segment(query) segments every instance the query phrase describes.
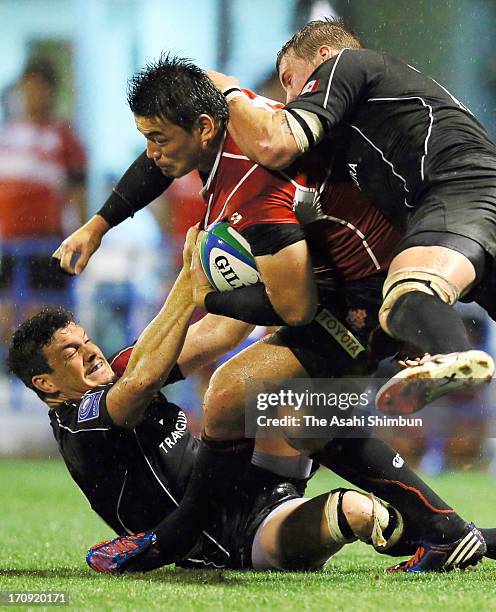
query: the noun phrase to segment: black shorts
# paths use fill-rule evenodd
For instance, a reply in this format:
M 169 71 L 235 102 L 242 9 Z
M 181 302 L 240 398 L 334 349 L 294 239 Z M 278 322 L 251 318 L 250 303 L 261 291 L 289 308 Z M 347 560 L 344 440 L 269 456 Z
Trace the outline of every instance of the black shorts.
M 398 253 L 415 246 L 444 246 L 460 252 L 470 260 L 475 268 L 478 282 L 483 278 L 487 262 L 496 258 L 496 169 L 486 180 L 479 178 L 471 180 L 465 179 L 432 188 L 423 196 L 408 220 L 405 234 L 395 250 Z
M 223 505 L 212 502 L 212 521 L 205 530 L 227 550 L 230 556 L 225 555 L 207 536 L 203 535 L 197 548 L 190 554 L 191 560 L 184 561 L 175 565 L 188 568 L 221 567 L 229 569 L 252 569 L 252 546 L 257 529 L 266 517 L 283 502 L 303 497 L 307 480 L 293 480 L 281 477 L 252 465 L 240 484 Z
M 384 334 L 379 327 L 378 314 L 382 301 L 382 288 L 385 278 L 383 273 L 368 278 L 344 284 L 335 289 L 319 290 L 319 298 L 320 304 L 317 316 L 310 324 L 298 327 L 283 327 L 276 332 L 276 336 L 281 343 L 289 348 L 300 362 L 311 378 L 329 378 L 370 375 L 375 369 L 380 360 L 393 355 L 398 351 L 399 344 Z

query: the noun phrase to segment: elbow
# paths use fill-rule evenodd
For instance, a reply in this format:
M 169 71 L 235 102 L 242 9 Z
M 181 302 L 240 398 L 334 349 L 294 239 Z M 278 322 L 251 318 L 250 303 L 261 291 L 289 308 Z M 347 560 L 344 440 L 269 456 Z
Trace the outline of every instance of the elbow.
M 294 161 L 295 156 L 284 147 L 273 142 L 266 141 L 259 143 L 258 147 L 257 160 L 259 164 L 270 169 L 279 170 L 289 166 Z
M 310 324 L 314 318 L 317 312 L 317 303 L 313 304 L 302 304 L 296 307 L 286 308 L 280 313 L 281 317 L 286 323 L 290 327 L 304 326 Z

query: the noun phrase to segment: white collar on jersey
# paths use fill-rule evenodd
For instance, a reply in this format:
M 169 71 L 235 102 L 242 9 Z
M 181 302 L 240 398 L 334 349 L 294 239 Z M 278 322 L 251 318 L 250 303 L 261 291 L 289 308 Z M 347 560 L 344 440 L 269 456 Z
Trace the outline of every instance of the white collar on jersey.
M 198 194 L 202 197 L 204 196 L 205 192 L 209 189 L 218 168 L 222 154 L 227 133 L 227 128 L 223 134 L 215 160 L 206 182 Z

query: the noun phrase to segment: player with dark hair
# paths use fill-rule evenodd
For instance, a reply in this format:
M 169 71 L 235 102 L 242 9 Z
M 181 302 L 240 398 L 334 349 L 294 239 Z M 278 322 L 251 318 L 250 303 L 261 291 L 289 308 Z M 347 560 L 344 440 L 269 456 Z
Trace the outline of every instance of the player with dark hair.
M 231 345 L 233 335 L 239 339 L 247 332 L 246 326 L 230 321 L 211 323 L 211 315 L 189 329 L 185 345 L 176 365 L 174 359 L 181 345 L 191 308 L 188 304 L 188 286 L 183 277 L 174 287 L 163 309 L 135 345 L 121 351 L 109 364 L 98 347 L 87 338 L 84 330 L 66 309 L 48 308 L 26 321 L 14 332 L 9 352 L 9 366 L 16 375 L 48 404 L 51 425 L 68 470 L 96 513 L 121 536 L 94 546 L 88 551 L 87 560 L 91 568 L 104 573 L 151 570 L 164 565 L 154 529 L 180 502 L 190 477 L 199 442 L 189 433 L 186 414 L 159 393 L 151 394 L 161 381 L 168 385 L 200 367 Z M 183 559 L 177 559 L 177 565 L 184 567 L 212 567 L 301 570 L 318 569 L 346 544 L 358 539 L 373 545 L 378 552 L 395 556 L 403 556 L 413 553 L 419 533 L 418 525 L 402 517 L 395 508 L 361 492 L 340 488 L 308 500 L 302 498 L 311 469 L 311 462 L 296 455 L 278 438 L 262 445 L 248 471 L 228 498 L 217 498 L 212 482 L 206 528 Z M 141 393 L 131 392 L 125 407 L 119 404 L 124 395 L 112 392 L 116 386 L 135 386 L 135 369 L 145 372 L 144 346 L 150 347 L 150 340 L 180 306 L 186 306 L 186 313 L 160 337 L 161 354 L 152 348 L 151 355 L 162 359 L 162 367 L 149 372 L 151 380 L 158 375 L 157 385 L 141 385 Z M 491 538 L 492 530 L 482 530 Z M 133 402 L 141 406 L 133 411 Z
M 146 68 L 129 79 L 128 86 L 128 101 L 135 116 L 146 117 L 160 117 L 190 133 L 202 122 L 201 115 L 208 115 L 223 125 L 227 125 L 228 117 L 228 111 L 225 99 L 221 93 L 210 80 L 204 78 L 204 71 L 188 60 L 170 54 L 161 56 L 157 62 L 148 64 Z M 152 90 L 155 95 L 148 95 Z
M 473 380 L 490 378 L 494 370 L 493 359 L 478 352 L 473 353 L 461 318 L 451 306 L 461 297 L 480 304 L 495 319 L 494 292 L 496 285 L 496 148 L 471 112 L 441 85 L 423 75 L 415 68 L 387 55 L 361 48 L 360 40 L 340 20 L 313 21 L 302 28 L 284 45 L 277 58 L 279 74 L 287 95 L 287 106 L 275 114 L 252 106 L 233 78 L 216 73 L 209 74 L 218 87 L 226 93 L 230 111 L 230 131 L 243 152 L 253 160 L 273 168 L 284 168 L 330 133 L 341 142 L 350 177 L 405 236 L 396 250 L 383 291 L 384 299 L 380 315 L 381 327 L 393 337 L 416 345 L 424 352 L 435 356 L 418 366 L 399 373 L 378 393 L 377 402 L 381 410 L 412 412 L 439 395 Z
M 112 573 L 125 570 L 125 562 L 146 545 L 147 553 L 132 569 L 151 569 L 162 564 L 153 544 L 155 536 L 141 532 L 152 529 L 180 503 L 192 469 L 199 442 L 188 431 L 186 414 L 158 392 L 158 386 L 172 383 L 205 364 L 246 334 L 248 326 L 209 315 L 189 329 L 185 346 L 176 365 L 175 359 L 181 347 L 192 310 L 190 290 L 183 271 L 162 310 L 133 347 L 122 350 L 109 364 L 68 310 L 48 308 L 22 323 L 13 336 L 9 353 L 9 366 L 16 375 L 48 404 L 51 425 L 67 468 L 97 514 L 120 535 L 118 552 L 122 554 L 114 559 L 113 542 L 96 545 L 88 553 L 88 563 L 94 570 Z M 415 531 L 409 528 L 395 509 L 357 491 L 337 489 L 311 500 L 302 500 L 312 463 L 294 454 L 290 457 L 280 456 L 282 440 L 273 440 L 274 455 L 267 443 L 257 456 L 258 466 L 252 465 L 238 487 L 224 503 L 213 495 L 210 500 L 207 527 L 185 559 L 178 560 L 178 564 L 187 567 L 204 566 L 265 569 L 317 569 L 346 543 L 361 539 L 389 551 L 382 534 L 386 532 L 390 548 L 408 554 Z M 270 458 L 272 471 L 260 467 Z M 137 373 L 142 383 L 137 390 Z M 142 375 L 147 372 L 149 384 Z
M 185 413 L 159 393 L 160 386 L 171 384 L 216 357 L 247 333 L 249 326 L 209 315 L 186 331 L 193 309 L 187 269 L 183 269 L 160 313 L 144 331 L 135 345 L 120 352 L 110 364 L 67 309 L 46 309 L 25 322 L 14 332 L 8 358 L 10 369 L 48 404 L 52 429 L 69 472 L 99 516 L 121 536 L 115 540 L 104 542 L 89 549 L 87 561 L 94 570 L 109 573 L 155 569 L 165 563 L 157 541 L 156 527 L 180 502 L 192 473 L 198 443 L 189 432 Z M 307 501 L 302 498 L 311 469 L 311 460 L 303 461 L 277 438 L 262 446 L 246 474 L 228 498 L 215 496 L 215 482 L 208 483 L 211 491 L 204 530 L 176 563 L 186 567 L 212 566 L 245 569 L 318 569 L 345 544 L 358 539 L 371 543 L 381 553 L 404 556 L 413 552 L 419 533 L 417 525 L 403 518 L 394 508 L 354 490 L 337 489 Z
M 204 197 L 208 204 L 204 225 L 223 219 L 229 221 L 249 241 L 265 284 L 221 294 L 212 293 L 210 288 L 201 288 L 197 296 L 201 303 L 206 296 L 206 309 L 260 324 L 307 324 L 301 327 L 285 327 L 273 336 L 242 353 L 215 373 L 205 399 L 205 431 L 191 479 L 180 508 L 161 526 L 159 536 L 173 559 L 182 552 L 168 543 L 174 540 L 187 546 L 202 523 L 202 499 L 208 498 L 208 483 L 222 481 L 226 486 L 246 468 L 254 446 L 244 438 L 244 384 L 250 376 L 278 380 L 311 375 L 335 377 L 371 371 L 379 356 L 366 351 L 369 334 L 377 324 L 376 314 L 380 304 L 381 271 L 387 269 L 391 249 L 398 237 L 385 218 L 349 183 L 340 182 L 338 168 L 323 183 L 318 174 L 318 158 L 310 164 L 321 183 L 320 191 L 309 186 L 305 169 L 293 169 L 285 174 L 267 172 L 244 157 L 225 133 L 225 122 L 200 111 L 193 129 L 184 129 L 166 119 L 159 102 L 173 95 L 174 85 L 169 72 L 178 70 L 178 62 L 164 57 L 133 81 L 129 96 L 131 109 L 149 114 L 136 117 L 137 127 L 147 137 L 147 153 L 156 167 L 142 172 L 148 198 L 155 189 L 163 189 L 172 176 L 180 176 L 196 167 L 205 178 Z M 437 557 L 435 566 L 429 554 L 418 566 L 419 570 L 441 567 L 464 537 L 478 537 L 468 531 L 465 523 L 401 461 L 395 461 L 396 453 L 385 443 L 364 433 L 364 438 L 337 439 L 316 455 L 319 461 L 351 481 L 397 505 L 401 511 L 421 522 L 426 550 L 428 537 L 444 550 L 444 561 Z M 96 218 L 62 244 L 57 254 L 63 267 L 70 269 L 73 252 L 81 251 L 86 260 L 97 239 L 89 249 L 88 234 L 98 235 L 97 224 L 117 223 L 123 213 L 122 196 L 115 192 Z M 134 166 L 116 188 L 125 188 L 127 202 L 140 190 L 128 191 L 138 175 Z M 328 320 L 340 325 L 352 346 L 329 333 Z M 182 67 L 191 80 L 208 78 L 191 70 L 186 61 Z M 304 233 L 293 208 L 308 223 Z M 319 290 L 317 295 L 309 249 L 314 263 Z M 248 93 L 254 105 L 268 104 Z M 320 300 L 317 318 L 310 323 Z M 190 103 L 182 100 L 183 110 Z M 143 158 L 136 163 L 143 169 Z M 354 326 L 352 332 L 344 321 Z M 138 206 L 147 204 L 140 198 Z

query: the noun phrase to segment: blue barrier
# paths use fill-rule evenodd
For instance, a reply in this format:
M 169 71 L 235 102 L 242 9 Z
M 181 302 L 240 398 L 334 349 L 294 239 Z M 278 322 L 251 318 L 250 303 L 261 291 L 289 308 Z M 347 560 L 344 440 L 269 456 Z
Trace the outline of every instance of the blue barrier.
M 24 307 L 32 303 L 42 303 L 48 305 L 61 305 L 71 309 L 74 305 L 74 279 L 68 278 L 66 288 L 57 290 L 53 289 L 39 289 L 31 287 L 29 282 L 30 276 L 30 259 L 34 257 L 42 257 L 49 256 L 60 245 L 60 240 L 51 238 L 23 238 L 21 239 L 0 240 L 0 255 L 12 257 L 12 279 L 9 287 L 0 289 L 0 300 L 9 300 L 15 307 L 15 321 L 17 325 L 22 319 Z

